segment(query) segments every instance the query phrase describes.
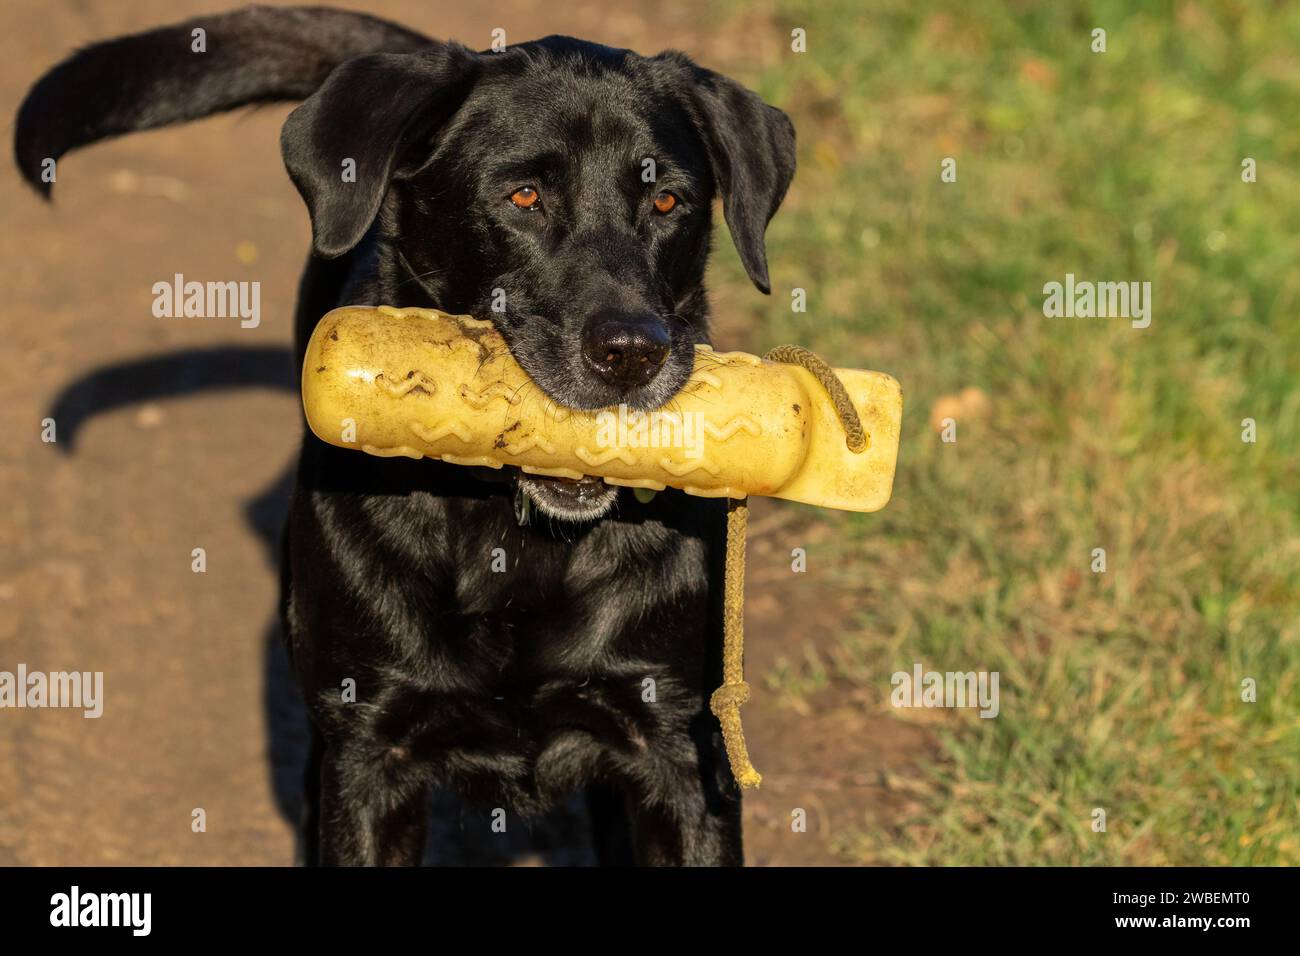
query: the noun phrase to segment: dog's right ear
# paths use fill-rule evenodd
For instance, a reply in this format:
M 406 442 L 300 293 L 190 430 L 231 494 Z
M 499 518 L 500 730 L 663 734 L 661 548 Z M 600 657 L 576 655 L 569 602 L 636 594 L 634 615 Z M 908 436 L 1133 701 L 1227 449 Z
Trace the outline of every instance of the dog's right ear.
M 467 48 L 449 42 L 410 54 L 373 54 L 349 60 L 334 70 L 321 87 L 289 115 L 281 132 L 281 149 L 288 173 L 307 204 L 312 224 L 314 254 L 332 259 L 354 248 L 374 221 L 392 178 L 400 174 L 405 148 L 428 141 L 459 108 L 478 74 L 479 57 Z
M 766 227 L 782 202 L 795 173 L 796 161 L 795 130 L 788 116 L 729 78 L 700 67 L 680 52 L 666 51 L 651 59 L 676 77 L 676 86 L 701 135 L 713 173 L 715 184 L 723 199 L 723 212 L 741 261 L 755 286 L 766 295 L 771 293 L 764 238 Z

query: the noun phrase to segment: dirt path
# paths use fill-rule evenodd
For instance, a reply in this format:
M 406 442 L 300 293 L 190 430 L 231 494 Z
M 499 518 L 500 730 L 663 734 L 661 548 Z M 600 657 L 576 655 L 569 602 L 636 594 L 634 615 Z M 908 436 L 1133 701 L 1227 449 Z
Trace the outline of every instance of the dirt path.
M 271 625 L 277 589 L 270 548 L 283 510 L 298 418 L 287 354 L 295 286 L 309 237 L 306 216 L 281 167 L 276 142 L 286 108 L 276 107 L 106 143 L 60 162 L 56 202 L 45 208 L 8 169 L 0 177 L 7 342 L 0 379 L 0 423 L 8 440 L 0 451 L 0 669 L 105 671 L 105 710 L 98 721 L 59 710 L 0 710 L 0 864 L 286 864 L 292 860 L 302 726 Z M 748 853 L 751 864 L 829 864 L 835 829 L 887 815 L 897 799 L 880 781 L 905 769 L 922 740 L 879 715 L 877 707 L 827 691 L 804 718 L 770 704 L 761 676 L 782 654 L 798 655 L 801 640 L 828 641 L 853 599 L 817 576 L 789 573 L 790 514 L 763 503 L 755 511 L 749 619 L 751 680 L 759 690 L 745 720 L 766 786 L 746 803 Z M 433 14 L 427 4 L 371 3 L 367 9 L 482 48 L 499 25 L 512 42 L 557 31 L 640 48 L 675 45 L 717 65 L 737 66 L 681 5 L 646 3 L 585 11 L 539 2 L 496 4 L 448 0 Z M 213 1 L 139 0 L 130 4 L 32 0 L 0 7 L 0 104 L 9 118 L 30 81 L 78 44 L 203 13 Z M 432 861 L 582 862 L 582 818 L 567 813 L 484 853 L 475 822 L 446 806 Z M 233 320 L 164 320 L 150 315 L 151 284 L 180 272 L 190 278 L 261 281 L 263 323 L 245 331 Z M 723 315 L 719 343 L 743 346 L 744 333 Z M 789 820 L 796 806 L 809 811 L 809 833 L 791 834 Z M 39 441 L 41 419 L 54 414 L 58 443 Z M 206 549 L 207 573 L 192 572 L 192 550 Z M 202 383 L 234 378 L 245 387 L 214 391 Z M 206 832 L 191 832 L 194 809 L 206 813 Z

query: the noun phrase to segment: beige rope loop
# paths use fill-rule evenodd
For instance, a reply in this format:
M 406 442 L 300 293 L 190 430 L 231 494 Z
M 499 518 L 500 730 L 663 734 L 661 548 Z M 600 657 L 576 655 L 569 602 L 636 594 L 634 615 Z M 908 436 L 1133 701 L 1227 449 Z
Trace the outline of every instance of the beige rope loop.
M 731 707 L 738 707 L 749 700 L 751 691 L 747 682 L 742 681 L 738 683 L 725 683 L 715 691 L 710 700 L 710 705 L 715 711 Z
M 813 352 L 796 345 L 783 345 L 769 351 L 765 358 L 771 361 L 801 366 L 814 375 L 826 390 L 845 429 L 847 446 L 853 453 L 861 453 L 867 446 L 867 438 L 858 414 L 843 384 L 832 368 Z
M 750 698 L 750 687 L 743 678 L 744 577 L 747 518 L 747 499 L 728 499 L 728 507 L 724 607 L 723 683 L 710 698 L 710 709 L 719 722 L 727 755 L 735 780 L 742 789 L 759 788 L 762 777 L 750 762 L 740 716 L 740 706 Z M 828 392 L 846 433 L 846 443 L 851 452 L 858 453 L 867 447 L 868 441 L 857 411 L 844 386 L 832 368 L 813 353 L 799 346 L 787 345 L 772 350 L 765 356 L 768 360 L 801 366 L 813 374 Z

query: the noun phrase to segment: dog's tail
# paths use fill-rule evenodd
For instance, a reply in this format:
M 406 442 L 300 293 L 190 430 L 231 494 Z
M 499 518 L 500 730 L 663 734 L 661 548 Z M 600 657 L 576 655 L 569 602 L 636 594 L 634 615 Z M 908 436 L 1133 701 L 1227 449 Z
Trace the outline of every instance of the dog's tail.
M 401 53 L 425 47 L 434 41 L 388 21 L 359 13 L 315 7 L 249 7 L 88 46 L 53 68 L 33 86 L 19 109 L 15 127 L 14 156 L 25 180 L 47 198 L 54 178 L 45 172 L 66 152 L 105 138 L 194 119 L 249 104 L 301 100 L 312 94 L 338 64 L 354 57 L 378 52 Z

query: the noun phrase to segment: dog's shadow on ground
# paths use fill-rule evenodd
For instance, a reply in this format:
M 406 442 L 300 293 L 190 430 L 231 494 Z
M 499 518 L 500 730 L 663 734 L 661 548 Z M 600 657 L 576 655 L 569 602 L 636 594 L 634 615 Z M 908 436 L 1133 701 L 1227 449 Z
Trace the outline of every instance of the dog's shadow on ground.
M 58 423 L 60 440 L 57 446 L 64 454 L 74 454 L 78 429 L 92 417 L 127 406 L 200 393 L 258 387 L 296 393 L 292 353 L 287 347 L 222 347 L 169 352 L 102 367 L 66 385 L 55 399 L 48 415 Z M 504 833 L 493 831 L 490 808 L 468 808 L 452 793 L 437 790 L 429 796 L 429 836 L 424 861 L 426 865 L 588 865 L 594 862 L 585 804 L 577 797 L 548 816 L 523 824 L 508 816 Z M 309 737 L 308 717 L 285 649 L 278 617 L 272 617 L 264 633 L 264 705 L 269 777 L 278 811 L 296 832 L 303 808 L 303 775 Z M 263 546 L 269 572 L 278 578 L 282 528 L 292 490 L 294 474 L 291 462 L 274 482 L 243 507 L 247 523 Z

